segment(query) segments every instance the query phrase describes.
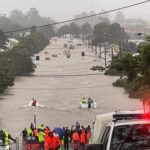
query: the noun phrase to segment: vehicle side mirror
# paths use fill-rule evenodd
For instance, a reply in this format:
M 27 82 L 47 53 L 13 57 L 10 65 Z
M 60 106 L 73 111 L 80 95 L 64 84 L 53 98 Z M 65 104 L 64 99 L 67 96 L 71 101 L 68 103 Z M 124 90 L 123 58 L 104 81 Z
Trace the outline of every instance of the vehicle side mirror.
M 87 150 L 103 150 L 103 144 L 90 144 L 88 145 L 87 146 Z

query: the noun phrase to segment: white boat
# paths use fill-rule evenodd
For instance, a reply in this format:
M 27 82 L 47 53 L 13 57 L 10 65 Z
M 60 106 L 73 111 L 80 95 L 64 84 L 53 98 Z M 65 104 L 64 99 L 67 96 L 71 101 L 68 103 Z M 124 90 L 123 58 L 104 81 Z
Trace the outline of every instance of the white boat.
M 41 104 L 39 104 L 36 100 L 36 105 L 33 105 L 33 101 L 30 101 L 29 104 L 28 104 L 23 107 L 47 107 L 45 105 Z
M 86 100 L 84 103 L 79 102 L 80 106 L 81 109 L 88 108 L 88 104 Z M 93 103 L 91 103 L 91 108 L 96 108 L 96 102 L 93 101 Z

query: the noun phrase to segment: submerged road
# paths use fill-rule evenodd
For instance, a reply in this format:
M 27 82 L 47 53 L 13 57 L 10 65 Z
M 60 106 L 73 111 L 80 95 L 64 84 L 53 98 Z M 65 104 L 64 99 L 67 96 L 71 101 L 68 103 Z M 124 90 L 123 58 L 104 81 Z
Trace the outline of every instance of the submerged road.
M 94 72 L 90 70 L 90 67 L 94 65 L 100 65 L 99 59 L 85 46 L 76 46 L 76 48 L 71 51 L 71 58 L 66 58 L 64 54 L 63 55 L 64 50 L 63 45 L 69 41 L 62 38 L 57 40 L 57 43 L 53 40 L 50 45 L 45 48 L 39 55 L 41 60 L 37 61 L 35 60 L 35 56 L 33 60 L 37 66 L 35 72 L 30 76 L 25 76 L 17 77 L 15 81 L 15 85 L 7 89 L 4 94 L 0 95 L 0 128 L 6 128 L 12 135 L 14 137 L 18 136 L 21 132 L 23 128 L 28 127 L 33 120 L 33 116 L 36 115 L 37 117 L 37 125 L 42 123 L 49 126 L 50 128 L 57 127 L 69 126 L 69 127 L 77 121 L 84 125 L 92 124 L 94 119 L 95 115 L 106 112 L 117 110 L 141 109 L 141 103 L 136 99 L 129 99 L 128 96 L 123 89 L 114 87 L 112 86 L 112 82 L 118 78 L 116 77 L 106 76 L 99 72 Z M 87 110 L 83 110 L 79 108 L 79 101 L 82 96 L 86 98 L 91 97 L 96 101 L 97 105 L 97 109 Z M 42 104 L 47 106 L 49 108 L 24 108 L 24 105 L 28 104 L 33 97 L 38 100 Z M 84 50 L 87 56 L 81 58 L 81 52 Z M 76 45 L 80 41 L 74 40 L 73 44 Z M 50 56 L 52 60 L 45 60 L 45 58 Z M 59 57 L 52 57 L 52 54 L 57 54 Z M 46 50 L 49 54 L 44 54 Z

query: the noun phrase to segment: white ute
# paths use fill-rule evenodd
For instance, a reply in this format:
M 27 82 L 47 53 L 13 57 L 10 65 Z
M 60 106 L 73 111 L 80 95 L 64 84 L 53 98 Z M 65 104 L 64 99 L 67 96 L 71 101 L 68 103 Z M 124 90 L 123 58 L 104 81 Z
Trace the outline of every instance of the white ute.
M 3 143 L 1 139 L 0 140 L 0 150 L 10 150 L 10 146 L 8 145 L 4 146 L 6 145 L 3 145 Z
M 115 112 L 99 115 L 97 116 L 94 124 L 94 128 L 92 136 L 92 144 L 91 144 L 87 146 L 87 150 L 150 150 L 150 114 L 145 114 L 144 111 L 117 111 L 119 112 Z

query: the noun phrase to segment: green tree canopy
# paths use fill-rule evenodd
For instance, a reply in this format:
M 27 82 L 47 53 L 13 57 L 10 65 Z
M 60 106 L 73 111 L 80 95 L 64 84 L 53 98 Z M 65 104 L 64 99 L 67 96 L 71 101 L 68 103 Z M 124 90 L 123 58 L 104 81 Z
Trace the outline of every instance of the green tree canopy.
M 7 36 L 1 31 L 3 30 L 0 30 L 0 49 L 2 49 L 6 50 L 7 49 L 6 42 L 8 42 Z
M 124 28 L 121 27 L 120 24 L 116 23 L 112 24 L 111 23 L 108 33 L 108 41 L 111 43 L 120 44 L 120 42 L 124 43 L 125 42 L 128 40 L 127 36 L 125 32 Z
M 102 23 L 98 23 L 100 24 L 95 25 L 94 30 L 94 41 L 97 43 L 102 43 L 107 41 L 108 33 L 110 26 L 108 23 L 104 22 Z

